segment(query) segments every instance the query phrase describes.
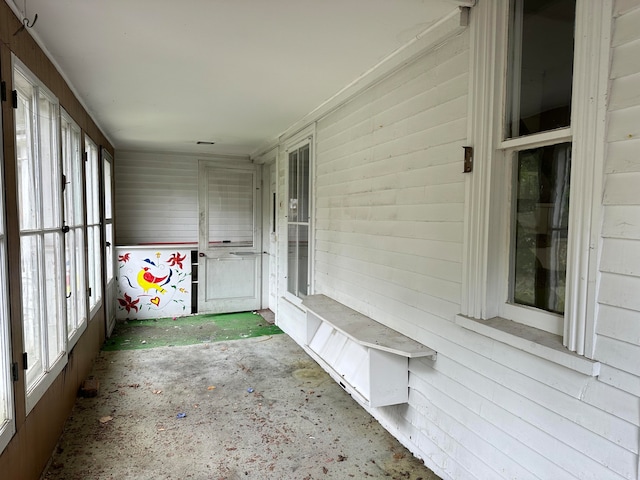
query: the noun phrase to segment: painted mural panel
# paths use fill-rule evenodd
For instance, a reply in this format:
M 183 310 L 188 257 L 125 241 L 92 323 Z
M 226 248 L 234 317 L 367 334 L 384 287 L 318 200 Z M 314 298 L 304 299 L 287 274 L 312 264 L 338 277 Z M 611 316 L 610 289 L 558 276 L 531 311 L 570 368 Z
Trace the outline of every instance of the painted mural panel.
M 191 251 L 173 248 L 149 246 L 151 247 L 117 247 L 118 263 L 117 283 L 118 287 L 117 308 L 116 316 L 117 320 L 132 319 L 144 319 L 186 315 L 191 313 L 191 290 L 192 285 L 191 270 Z

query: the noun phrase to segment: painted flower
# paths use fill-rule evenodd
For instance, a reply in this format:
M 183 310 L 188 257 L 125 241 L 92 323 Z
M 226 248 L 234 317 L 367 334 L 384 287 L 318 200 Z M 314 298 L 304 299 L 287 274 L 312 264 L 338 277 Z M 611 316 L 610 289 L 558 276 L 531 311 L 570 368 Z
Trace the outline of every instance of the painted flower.
M 183 269 L 183 265 L 182 262 L 186 259 L 186 255 L 180 255 L 179 252 L 175 252 L 177 253 L 172 254 L 167 262 L 171 266 L 173 266 L 178 265 L 180 269 Z
M 130 253 L 126 253 L 123 255 L 119 255 L 119 261 L 122 262 L 126 263 L 127 262 L 130 260 Z
M 124 298 L 119 298 L 118 301 L 121 307 L 125 308 L 129 314 L 131 310 L 135 310 L 137 313 L 139 309 L 137 305 L 140 301 L 140 299 L 132 300 L 132 299 L 128 294 L 124 293 Z

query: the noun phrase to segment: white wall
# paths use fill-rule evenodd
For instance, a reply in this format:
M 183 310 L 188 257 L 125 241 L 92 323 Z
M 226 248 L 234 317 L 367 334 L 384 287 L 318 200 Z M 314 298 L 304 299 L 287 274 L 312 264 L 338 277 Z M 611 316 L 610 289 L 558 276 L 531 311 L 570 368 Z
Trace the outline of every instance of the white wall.
M 640 1 L 619 1 L 615 26 L 608 155 L 606 181 L 596 359 L 603 362 L 601 377 L 590 377 L 456 325 L 453 320 L 460 307 L 464 202 L 463 146 L 466 138 L 469 76 L 469 35 L 466 31 L 366 91 L 317 123 L 317 150 L 315 158 L 315 291 L 329 296 L 437 350 L 437 360 L 410 360 L 410 403 L 369 411 L 443 479 L 638 479 L 638 446 L 640 418 L 640 295 L 640 139 L 640 130 Z M 303 313 L 280 299 L 278 323 L 302 345 Z M 280 200 L 285 199 L 284 165 L 280 165 Z M 286 251 L 286 236 L 281 228 L 280 251 Z M 286 258 L 280 257 L 280 269 L 286 268 Z
M 128 152 L 117 152 L 115 173 L 116 223 L 116 245 L 126 245 L 191 242 L 197 247 L 198 237 L 198 157 L 193 156 Z

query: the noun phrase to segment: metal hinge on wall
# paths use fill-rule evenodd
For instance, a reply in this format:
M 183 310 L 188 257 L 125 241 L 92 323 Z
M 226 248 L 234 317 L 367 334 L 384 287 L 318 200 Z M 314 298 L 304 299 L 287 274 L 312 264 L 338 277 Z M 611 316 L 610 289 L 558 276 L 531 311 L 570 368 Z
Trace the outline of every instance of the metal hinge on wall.
M 23 370 L 27 370 L 28 368 L 28 354 L 27 352 L 23 352 L 23 359 L 22 357 L 23 363 Z
M 17 362 L 13 362 L 11 366 L 11 373 L 12 379 L 15 383 L 16 382 L 19 380 L 19 373 L 18 364 Z
M 13 90 L 12 93 L 12 108 L 17 109 L 18 107 L 18 99 L 17 90 Z

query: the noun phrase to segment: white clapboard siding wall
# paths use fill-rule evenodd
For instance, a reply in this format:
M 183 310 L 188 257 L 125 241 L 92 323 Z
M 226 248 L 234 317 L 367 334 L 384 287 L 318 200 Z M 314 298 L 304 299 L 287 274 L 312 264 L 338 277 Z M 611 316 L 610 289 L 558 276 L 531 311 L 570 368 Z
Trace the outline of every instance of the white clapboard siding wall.
M 460 312 L 464 199 L 463 148 L 466 137 L 469 76 L 469 33 L 465 31 L 362 93 L 317 122 L 314 188 L 314 291 L 333 298 L 437 350 L 437 360 L 411 359 L 409 366 L 409 404 L 368 410 L 391 432 L 444 479 L 553 479 L 610 480 L 637 479 L 640 412 L 638 397 L 638 321 L 640 276 L 635 263 L 622 256 L 621 243 L 607 245 L 613 239 L 626 242 L 625 255 L 640 256 L 634 242 L 640 239 L 640 209 L 637 190 L 627 186 L 624 204 L 610 200 L 622 194 L 611 190 L 607 202 L 604 229 L 606 239 L 602 262 L 603 278 L 597 352 L 603 362 L 603 379 L 592 378 L 453 324 L 454 315 Z M 621 138 L 639 133 L 625 130 L 619 140 L 611 143 L 608 182 L 616 171 L 632 176 L 640 173 L 637 154 L 640 145 L 618 146 L 639 141 Z M 280 298 L 277 322 L 300 344 L 304 344 L 304 312 Z M 280 223 L 280 269 L 286 268 L 286 228 Z M 623 36 L 639 55 L 625 57 L 639 66 L 640 46 L 637 35 Z M 637 88 L 616 95 L 614 86 L 612 97 L 638 104 Z M 279 159 L 280 199 L 285 198 L 285 159 Z M 624 24 L 626 16 L 639 14 L 624 0 L 625 12 L 615 22 Z M 604 286 L 618 276 L 615 286 Z M 613 301 L 605 301 L 607 288 Z M 635 116 L 632 130 L 640 124 Z M 280 219 L 286 214 L 280 204 Z
M 601 380 L 638 397 L 640 393 L 640 140 L 640 0 L 616 2 L 610 78 L 610 98 L 608 126 L 608 148 L 605 163 L 604 217 L 602 233 L 603 240 L 600 268 L 599 308 L 597 326 L 596 356 L 607 364 L 602 369 Z
M 116 241 L 118 245 L 134 245 L 142 243 L 178 243 L 189 242 L 196 246 L 198 241 L 198 157 L 164 154 L 156 154 L 132 152 L 118 152 L 116 156 L 115 181 L 116 215 Z

